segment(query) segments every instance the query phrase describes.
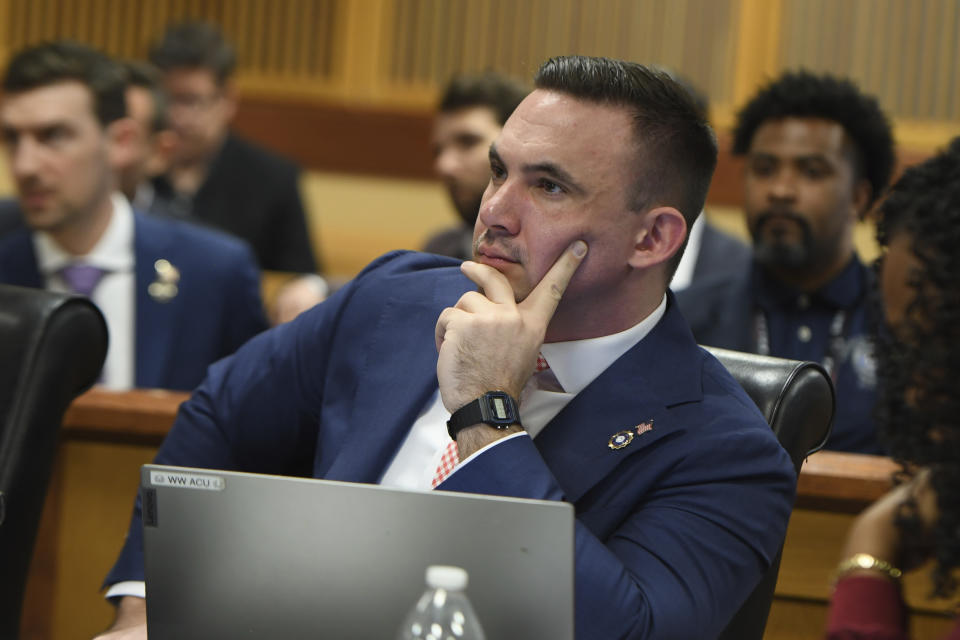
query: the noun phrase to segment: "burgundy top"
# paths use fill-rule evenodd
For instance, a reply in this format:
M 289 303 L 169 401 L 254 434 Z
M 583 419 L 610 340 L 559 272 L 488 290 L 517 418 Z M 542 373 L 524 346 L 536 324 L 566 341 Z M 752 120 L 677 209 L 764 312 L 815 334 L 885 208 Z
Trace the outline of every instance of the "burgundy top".
M 907 616 L 898 584 L 883 577 L 851 576 L 838 581 L 831 602 L 828 618 L 826 640 L 907 640 Z M 943 640 L 960 640 L 960 622 L 959 622 Z

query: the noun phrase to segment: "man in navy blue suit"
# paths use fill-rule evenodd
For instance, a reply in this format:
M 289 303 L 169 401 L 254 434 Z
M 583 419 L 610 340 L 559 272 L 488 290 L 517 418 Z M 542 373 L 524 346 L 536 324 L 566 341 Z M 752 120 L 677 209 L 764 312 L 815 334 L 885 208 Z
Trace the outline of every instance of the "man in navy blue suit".
M 789 459 L 749 398 L 716 360 L 697 346 L 666 287 L 689 224 L 700 213 L 717 157 L 712 131 L 670 76 L 640 65 L 599 58 L 555 58 L 540 67 L 534 92 L 519 105 L 489 150 L 491 173 L 475 229 L 473 262 L 402 251 L 384 256 L 324 303 L 256 339 L 216 366 L 186 404 L 156 458 L 161 463 L 318 477 L 426 490 L 433 489 L 569 501 L 576 506 L 576 619 L 578 639 L 716 637 L 772 562 L 783 539 L 797 481 Z M 117 621 L 104 638 L 145 637 L 141 520 L 138 506 L 122 554 L 107 579 L 109 597 L 120 597 Z
M 198 385 L 210 363 L 229 354 L 266 326 L 259 294 L 259 275 L 251 253 L 242 243 L 227 236 L 180 223 L 148 218 L 134 212 L 125 198 L 116 191 L 116 169 L 129 160 L 136 126 L 126 115 L 125 95 L 126 79 L 122 66 L 88 47 L 67 43 L 50 43 L 23 50 L 13 57 L 4 77 L 0 121 L 24 227 L 0 238 L 0 282 L 72 292 L 90 296 L 104 313 L 110 332 L 110 344 L 101 382 L 110 388 L 153 387 L 189 390 Z
M 881 453 L 872 412 L 876 399 L 876 374 L 870 339 L 878 321 L 870 298 L 872 271 L 858 260 L 852 239 L 855 226 L 885 189 L 895 162 L 891 128 L 877 101 L 843 78 L 790 71 L 763 88 L 740 112 L 734 134 L 734 153 L 746 157 L 744 211 L 753 242 L 753 258 L 677 293 L 678 302 L 700 344 L 822 363 L 831 374 L 837 389 L 837 413 L 827 448 L 864 453 Z

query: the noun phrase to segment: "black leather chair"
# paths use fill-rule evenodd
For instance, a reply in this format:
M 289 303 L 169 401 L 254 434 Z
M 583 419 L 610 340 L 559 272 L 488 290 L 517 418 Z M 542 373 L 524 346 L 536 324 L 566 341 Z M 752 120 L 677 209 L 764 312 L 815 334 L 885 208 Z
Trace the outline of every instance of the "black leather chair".
M 0 639 L 18 638 L 23 596 L 35 539 L 50 476 L 63 414 L 72 400 L 96 381 L 105 359 L 108 338 L 106 325 L 100 311 L 87 299 L 39 290 L 0 285 L 0 448 Z
M 823 447 L 831 430 L 835 407 L 835 393 L 831 379 L 820 365 L 812 362 L 803 362 L 708 347 L 739 383 L 758 406 L 792 460 L 797 474 L 805 458 Z M 762 640 L 772 600 L 780 563 L 780 551 L 773 564 L 720 636 L 721 640 Z

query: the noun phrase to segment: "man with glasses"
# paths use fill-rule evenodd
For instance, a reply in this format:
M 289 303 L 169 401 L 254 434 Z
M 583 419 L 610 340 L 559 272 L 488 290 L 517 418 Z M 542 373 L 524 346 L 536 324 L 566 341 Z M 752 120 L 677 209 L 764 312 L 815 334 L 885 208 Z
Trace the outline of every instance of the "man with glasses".
M 317 270 L 298 187 L 298 168 L 291 162 L 238 137 L 229 131 L 229 125 L 236 111 L 236 97 L 230 80 L 236 61 L 234 50 L 215 26 L 206 23 L 186 22 L 170 26 L 150 52 L 150 61 L 162 71 L 170 100 L 169 109 L 170 125 L 179 137 L 168 174 L 154 181 L 158 201 L 154 212 L 191 218 L 222 229 L 248 241 L 263 269 L 307 273 Z

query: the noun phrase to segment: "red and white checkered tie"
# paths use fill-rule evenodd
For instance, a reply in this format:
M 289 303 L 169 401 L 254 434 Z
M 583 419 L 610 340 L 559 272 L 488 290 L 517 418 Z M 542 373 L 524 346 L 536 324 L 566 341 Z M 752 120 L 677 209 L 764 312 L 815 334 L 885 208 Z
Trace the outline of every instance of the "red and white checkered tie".
M 450 441 L 445 449 L 435 472 L 431 485 L 434 488 L 446 479 L 456 467 L 459 461 L 457 443 L 454 441 Z
M 541 353 L 538 353 L 535 369 L 534 373 L 540 373 L 550 368 L 549 365 Z
M 563 392 L 563 388 L 549 364 L 545 359 L 542 354 L 538 354 L 535 370 L 532 377 L 535 387 L 542 390 L 554 392 Z
M 455 441 L 450 441 L 446 447 L 439 463 L 436 469 L 431 485 L 434 488 L 446 479 L 453 471 L 456 467 L 459 461 L 457 445 Z M 538 354 L 535 370 L 535 374 L 544 372 L 550 369 L 549 365 L 542 354 Z

